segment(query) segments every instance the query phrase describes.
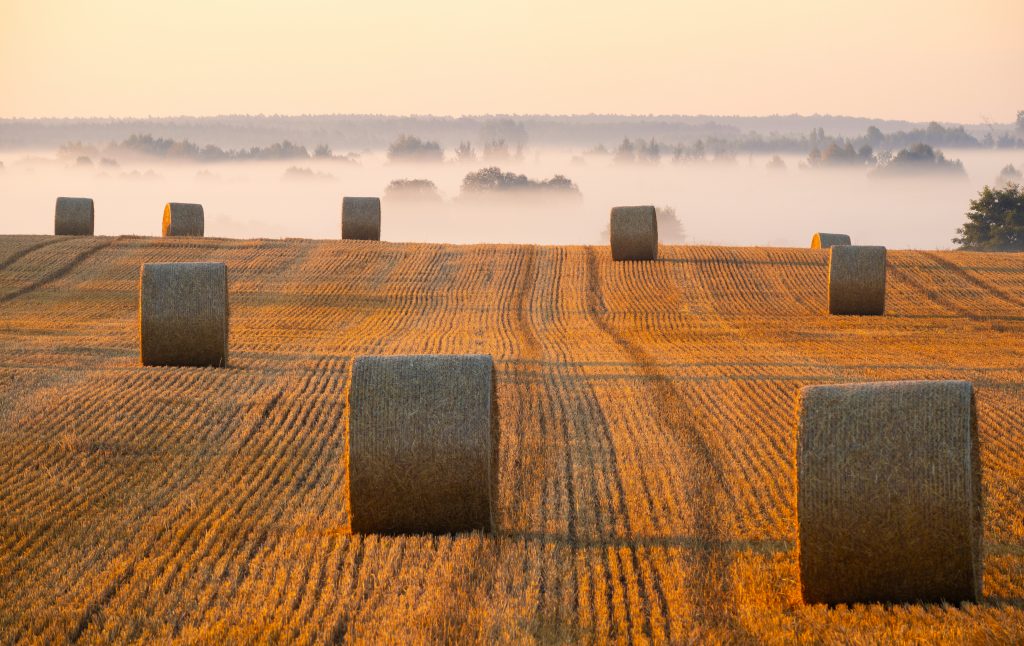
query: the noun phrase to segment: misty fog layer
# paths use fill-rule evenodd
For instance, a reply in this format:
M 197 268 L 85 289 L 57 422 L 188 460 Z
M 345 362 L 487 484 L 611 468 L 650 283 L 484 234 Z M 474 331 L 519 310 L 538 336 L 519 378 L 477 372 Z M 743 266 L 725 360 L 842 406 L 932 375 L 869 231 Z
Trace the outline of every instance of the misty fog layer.
M 168 202 L 198 202 L 205 206 L 207 236 L 239 238 L 339 238 L 341 196 L 381 196 L 392 179 L 426 179 L 435 183 L 442 199 L 383 199 L 382 240 L 463 243 L 600 244 L 611 206 L 637 204 L 673 207 L 690 244 L 807 246 L 814 231 L 849 233 L 856 244 L 879 244 L 894 248 L 948 249 L 971 199 L 1009 163 L 1024 168 L 1024 154 L 1019 150 L 947 150 L 948 155 L 962 160 L 968 177 L 947 176 L 885 178 L 871 177 L 865 168 L 825 170 L 800 167 L 806 155 L 782 156 L 785 168 L 768 168 L 772 155 L 739 156 L 733 161 L 688 163 L 618 164 L 608 155 L 579 155 L 569 150 L 529 149 L 525 159 L 506 161 L 501 167 L 542 181 L 560 173 L 575 182 L 581 198 L 551 200 L 523 194 L 468 198 L 460 193 L 463 176 L 488 164 L 447 162 L 414 164 L 389 162 L 383 153 L 362 155 L 357 163 L 326 159 L 197 163 L 139 159 L 114 165 L 80 164 L 50 152 L 2 152 L 0 160 L 0 234 L 52 234 L 55 199 L 59 196 L 93 197 L 96 205 L 96 235 L 159 235 L 163 205 Z

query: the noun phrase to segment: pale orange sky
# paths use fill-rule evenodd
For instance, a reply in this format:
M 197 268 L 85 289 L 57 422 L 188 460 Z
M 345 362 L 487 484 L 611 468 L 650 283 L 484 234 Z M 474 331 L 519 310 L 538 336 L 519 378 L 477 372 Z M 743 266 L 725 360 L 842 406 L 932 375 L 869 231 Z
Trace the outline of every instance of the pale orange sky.
M 152 4 L 143 0 L 0 0 L 0 117 L 358 113 L 417 114 L 546 113 L 713 114 L 825 113 L 914 120 L 1010 122 L 1024 106 L 1024 0 L 629 0 L 625 2 L 443 0 L 421 1 L 378 0 L 362 3 L 322 0 L 271 2 L 231 0 L 176 0 Z

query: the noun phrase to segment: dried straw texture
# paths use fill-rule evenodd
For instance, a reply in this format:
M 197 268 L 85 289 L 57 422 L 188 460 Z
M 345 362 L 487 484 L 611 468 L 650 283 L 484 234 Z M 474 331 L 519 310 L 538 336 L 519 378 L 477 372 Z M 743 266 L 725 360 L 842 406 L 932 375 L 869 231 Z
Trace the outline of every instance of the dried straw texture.
M 94 201 L 90 198 L 80 198 L 58 197 L 56 201 L 55 214 L 55 235 L 79 235 L 90 236 L 94 234 Z
M 497 417 L 493 359 L 487 355 L 424 355 L 416 356 L 362 356 L 353 363 L 348 403 L 348 467 L 351 532 L 356 533 L 406 534 L 411 533 L 449 533 L 493 529 L 492 500 L 496 493 Z
M 142 265 L 140 272 L 139 297 L 140 352 L 142 365 L 191 366 L 226 366 L 228 351 L 228 311 L 227 272 L 225 263 L 147 263 Z
M 165 207 L 162 225 L 162 236 L 179 236 L 204 237 L 204 213 L 203 206 L 199 204 L 169 203 Z
M 883 315 L 885 307 L 886 285 L 886 248 L 879 246 L 832 246 L 830 250 L 828 287 L 828 313 L 836 315 Z
M 830 248 L 834 246 L 847 245 L 852 245 L 850 236 L 845 234 L 823 233 L 818 232 L 814 234 L 811 244 L 811 249 Z
M 612 207 L 610 218 L 610 239 L 613 260 L 656 260 L 658 251 L 658 238 L 656 212 L 653 206 Z
M 804 387 L 798 395 L 798 496 L 799 560 L 804 601 L 811 603 L 895 602 L 976 600 L 981 590 L 981 476 L 972 384 L 964 381 L 901 381 Z
M 381 208 L 380 199 L 375 197 L 344 197 L 342 208 L 342 239 L 363 240 L 380 240 L 381 218 Z

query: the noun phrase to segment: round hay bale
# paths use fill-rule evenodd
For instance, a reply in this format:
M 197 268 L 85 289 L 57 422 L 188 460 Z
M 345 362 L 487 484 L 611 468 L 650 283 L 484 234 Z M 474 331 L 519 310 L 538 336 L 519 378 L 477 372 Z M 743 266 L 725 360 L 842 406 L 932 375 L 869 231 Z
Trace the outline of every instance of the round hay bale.
M 167 203 L 164 210 L 162 225 L 162 233 L 163 237 L 177 236 L 204 237 L 204 210 L 202 204 Z
M 610 241 L 613 260 L 656 260 L 658 251 L 658 239 L 656 211 L 654 206 L 626 206 L 612 208 L 610 216 Z
M 879 246 L 834 246 L 829 249 L 828 312 L 835 315 L 883 315 L 885 307 L 886 281 L 886 248 Z
M 899 381 L 804 387 L 798 395 L 797 483 L 798 487 L 799 562 L 803 599 L 809 603 L 826 603 L 943 601 L 952 603 L 978 599 L 982 578 L 981 472 L 972 383 L 962 381 Z
M 380 199 L 376 197 L 343 197 L 342 212 L 342 239 L 359 240 L 380 240 L 381 218 L 381 208 Z
M 349 515 L 352 533 L 406 534 L 411 533 L 450 533 L 493 529 L 492 501 L 496 495 L 497 418 L 493 359 L 487 355 L 425 356 L 365 356 L 356 358 L 352 366 L 347 412 Z
M 228 350 L 228 309 L 227 272 L 225 263 L 144 263 L 140 269 L 139 302 L 140 353 L 142 365 L 189 366 L 226 366 Z
M 829 248 L 833 246 L 846 245 L 852 245 L 850 235 L 843 234 L 825 233 L 818 232 L 814 234 L 811 244 L 811 249 Z
M 94 234 L 94 201 L 90 198 L 57 197 L 55 211 L 55 235 L 77 235 L 90 236 Z

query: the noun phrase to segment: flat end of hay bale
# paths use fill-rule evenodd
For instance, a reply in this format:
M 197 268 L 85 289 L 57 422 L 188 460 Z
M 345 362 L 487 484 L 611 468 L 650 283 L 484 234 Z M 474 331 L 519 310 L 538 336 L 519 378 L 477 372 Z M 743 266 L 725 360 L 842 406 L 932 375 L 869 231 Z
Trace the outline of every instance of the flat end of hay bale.
M 224 263 L 146 263 L 140 267 L 139 300 L 140 360 L 144 366 L 223 366 L 227 364 L 228 346 L 228 310 L 227 271 Z
M 76 235 L 89 236 L 94 235 L 94 201 L 90 198 L 58 197 L 55 206 L 55 235 Z
M 349 519 L 351 532 L 392 534 L 433 533 L 439 534 L 478 530 L 491 531 L 494 525 L 492 503 L 496 498 L 497 418 L 493 360 L 487 355 L 426 355 L 418 356 L 359 356 L 352 365 L 347 411 Z
M 656 210 L 654 206 L 646 205 L 644 206 L 623 206 L 611 208 L 610 217 L 610 241 L 613 260 L 656 260 L 658 250 L 658 236 Z
M 886 248 L 879 246 L 852 246 L 840 245 L 829 248 L 828 301 L 828 313 L 835 315 L 883 315 L 885 308 L 886 282 Z
M 981 589 L 981 476 L 972 384 L 962 381 L 902 381 L 804 387 L 797 397 L 797 473 L 800 576 L 803 598 L 807 603 L 826 603 L 943 601 L 953 603 L 978 599 Z
M 381 220 L 381 206 L 380 199 L 376 197 L 343 197 L 342 212 L 342 239 L 353 240 L 380 240 Z
M 162 225 L 162 236 L 167 237 L 177 236 L 192 237 L 204 237 L 204 210 L 202 204 L 174 203 L 167 203 L 164 210 Z
M 811 243 L 811 249 L 819 249 L 830 248 L 833 246 L 852 245 L 850 236 L 845 234 L 823 233 L 818 232 L 814 234 Z

